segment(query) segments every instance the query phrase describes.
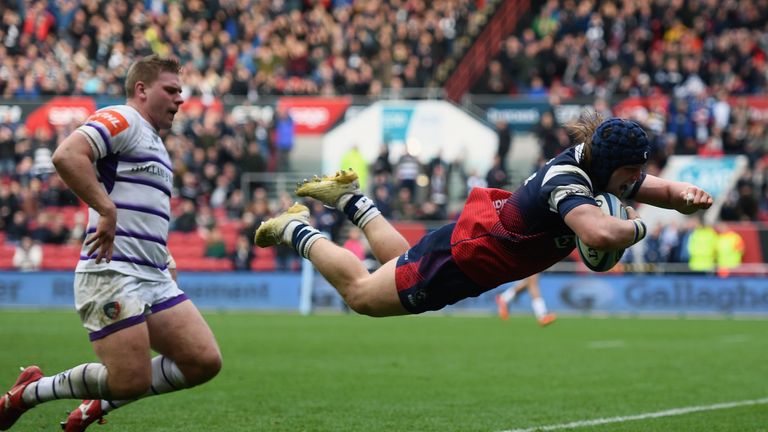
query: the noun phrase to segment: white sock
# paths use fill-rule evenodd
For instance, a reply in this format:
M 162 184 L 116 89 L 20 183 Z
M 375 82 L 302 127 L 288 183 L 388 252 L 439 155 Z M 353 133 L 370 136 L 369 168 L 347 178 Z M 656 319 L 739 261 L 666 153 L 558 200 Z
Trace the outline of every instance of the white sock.
M 23 401 L 30 407 L 34 406 L 40 403 L 58 399 L 104 399 L 109 398 L 109 391 L 107 385 L 107 368 L 101 363 L 86 363 L 50 377 L 44 377 L 26 387 L 22 396 Z
M 516 292 L 514 288 L 510 288 L 503 291 L 500 296 L 502 300 L 506 303 L 509 303 L 513 301 L 516 295 Z
M 184 389 L 189 387 L 186 379 L 176 364 L 170 359 L 162 355 L 158 355 L 152 359 L 152 383 L 149 391 L 143 396 L 162 394 Z
M 538 320 L 547 314 L 547 307 L 542 297 L 532 299 L 531 303 L 534 314 Z

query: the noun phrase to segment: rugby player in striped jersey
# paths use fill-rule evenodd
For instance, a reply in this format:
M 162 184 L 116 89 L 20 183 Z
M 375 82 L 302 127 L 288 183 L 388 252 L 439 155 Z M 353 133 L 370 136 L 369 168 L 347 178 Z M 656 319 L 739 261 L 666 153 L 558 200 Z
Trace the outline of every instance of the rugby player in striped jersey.
M 25 368 L 14 385 L 0 400 L 0 430 L 8 430 L 25 411 L 41 403 L 58 399 L 85 399 L 61 425 L 67 432 L 82 431 L 107 413 L 139 398 L 180 390 L 211 380 L 221 369 L 221 354 L 212 332 L 197 309 L 178 286 L 172 276 L 175 266 L 167 247 L 173 170 L 167 150 L 158 132 L 169 128 L 183 100 L 181 95 L 180 66 L 177 61 L 152 55 L 138 60 L 130 68 L 126 77 L 126 104 L 102 108 L 92 115 L 59 145 L 53 156 L 53 162 L 61 178 L 90 207 L 87 233 L 75 271 L 75 305 L 100 362 L 84 363 L 51 376 L 45 376 L 37 365 Z M 152 358 L 152 349 L 159 354 Z

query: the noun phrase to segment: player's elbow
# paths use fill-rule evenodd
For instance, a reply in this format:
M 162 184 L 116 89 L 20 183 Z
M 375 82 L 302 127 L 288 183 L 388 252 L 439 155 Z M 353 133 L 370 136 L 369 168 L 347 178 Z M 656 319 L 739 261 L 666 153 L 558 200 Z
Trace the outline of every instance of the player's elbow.
M 67 172 L 73 170 L 73 157 L 72 159 L 73 154 L 71 150 L 65 145 L 61 145 L 53 152 L 51 161 L 53 165 L 57 172 L 61 173 L 63 171 Z
M 63 162 L 65 158 L 64 154 L 65 150 L 64 151 L 60 145 L 54 152 L 52 156 L 52 163 L 57 170 L 59 170 L 62 166 Z

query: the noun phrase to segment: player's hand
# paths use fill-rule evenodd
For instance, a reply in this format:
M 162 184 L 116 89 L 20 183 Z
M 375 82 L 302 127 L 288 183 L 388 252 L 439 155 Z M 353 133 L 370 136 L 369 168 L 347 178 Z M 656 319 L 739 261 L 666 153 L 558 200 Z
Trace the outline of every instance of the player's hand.
M 679 197 L 682 202 L 682 206 L 679 208 L 682 213 L 689 214 L 701 209 L 708 209 L 713 204 L 713 200 L 710 194 L 700 188 L 693 186 L 689 186 L 679 194 Z
M 177 265 L 175 260 L 169 250 L 167 257 L 167 268 L 173 281 L 178 283 L 177 276 L 178 274 L 177 269 Z
M 117 211 L 114 206 L 101 214 L 98 222 L 96 231 L 89 237 L 85 240 L 85 245 L 90 247 L 87 253 L 89 257 L 98 251 L 96 258 L 96 263 L 100 264 L 103 258 L 107 263 L 111 261 L 113 252 L 115 233 L 116 233 Z
M 625 209 L 627 213 L 627 218 L 628 220 L 639 219 L 640 217 L 638 212 L 632 207 L 627 205 L 626 207 L 625 205 Z

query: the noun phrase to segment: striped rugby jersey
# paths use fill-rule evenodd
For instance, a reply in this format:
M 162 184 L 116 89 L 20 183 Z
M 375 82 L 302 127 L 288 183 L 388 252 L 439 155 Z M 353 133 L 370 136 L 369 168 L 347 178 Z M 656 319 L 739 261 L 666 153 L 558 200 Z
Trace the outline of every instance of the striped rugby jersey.
M 173 180 L 173 171 L 169 155 L 164 144 L 154 128 L 133 108 L 127 105 L 105 107 L 92 115 L 76 131 L 87 137 L 94 153 L 98 178 L 117 208 L 117 223 L 112 262 L 96 264 L 95 255 L 87 256 L 88 247 L 84 243 L 76 272 L 94 272 L 110 270 L 148 280 L 164 281 L 170 278 L 166 263 L 168 258 L 167 241 L 170 218 L 170 202 Z M 93 209 L 89 208 L 87 235 L 95 233 L 100 215 Z
M 513 193 L 495 189 L 473 189 L 466 203 L 452 235 L 452 255 L 459 268 L 477 284 L 489 289 L 514 280 L 519 280 L 544 270 L 568 256 L 575 247 L 575 235 L 564 221 L 565 215 L 577 206 L 587 204 L 596 205 L 594 198 L 595 192 L 590 177 L 580 166 L 581 145 L 568 149 L 546 163 Z M 644 173 L 624 198 L 632 199 L 645 178 Z

